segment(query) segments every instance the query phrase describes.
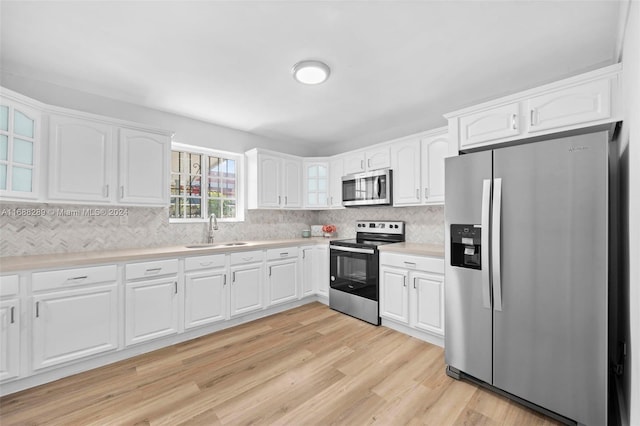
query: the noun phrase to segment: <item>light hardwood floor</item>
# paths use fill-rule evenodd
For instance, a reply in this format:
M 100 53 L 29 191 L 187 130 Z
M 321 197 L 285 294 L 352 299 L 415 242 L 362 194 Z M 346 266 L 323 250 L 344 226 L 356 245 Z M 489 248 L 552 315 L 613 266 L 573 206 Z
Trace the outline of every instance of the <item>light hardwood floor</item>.
M 393 425 L 416 424 L 441 425 L 556 425 L 555 421 L 467 382 L 454 380 L 445 375 L 443 349 L 383 327 L 375 327 L 334 311 L 319 303 L 312 303 L 289 311 L 18 393 L 0 399 L 0 424 L 115 425 L 217 425 L 266 424 L 317 425 Z

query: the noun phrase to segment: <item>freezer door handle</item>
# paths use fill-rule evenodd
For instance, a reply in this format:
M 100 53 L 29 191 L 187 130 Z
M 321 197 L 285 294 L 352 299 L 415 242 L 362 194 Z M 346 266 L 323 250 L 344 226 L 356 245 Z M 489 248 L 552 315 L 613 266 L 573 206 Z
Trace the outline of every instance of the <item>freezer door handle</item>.
M 501 278 L 501 204 L 502 182 L 501 178 L 494 179 L 493 199 L 492 234 L 492 251 L 491 256 L 492 260 L 493 286 L 494 310 L 498 311 L 502 311 Z
M 491 309 L 490 288 L 489 253 L 489 232 L 490 212 L 491 180 L 486 179 L 483 180 L 482 203 L 481 232 L 481 261 L 482 283 L 482 296 L 484 308 Z

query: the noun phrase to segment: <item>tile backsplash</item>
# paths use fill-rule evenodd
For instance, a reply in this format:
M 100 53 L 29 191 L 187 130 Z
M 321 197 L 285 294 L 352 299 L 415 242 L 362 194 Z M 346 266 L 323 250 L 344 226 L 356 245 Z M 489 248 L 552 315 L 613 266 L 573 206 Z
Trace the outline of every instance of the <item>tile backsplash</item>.
M 404 207 L 400 208 L 384 207 L 372 207 L 350 208 L 338 210 L 319 211 L 319 223 L 330 223 L 336 225 L 339 238 L 355 238 L 355 221 L 360 220 L 368 220 L 375 221 L 386 220 L 405 221 L 405 237 L 407 242 L 437 244 L 444 245 L 444 206 L 426 206 L 424 207 Z
M 168 223 L 168 208 L 128 207 L 125 220 L 115 216 L 99 216 L 85 213 L 96 206 L 8 203 L 2 203 L 0 209 L 3 213 L 0 217 L 0 256 L 13 256 L 102 250 L 189 244 L 205 242 L 207 234 L 207 224 L 203 222 L 188 224 Z M 359 220 L 404 220 L 406 224 L 406 240 L 412 242 L 444 244 L 444 215 L 442 206 L 397 208 L 385 207 L 372 207 L 325 211 L 263 210 L 251 210 L 246 212 L 245 221 L 236 223 L 221 222 L 214 236 L 217 241 L 285 239 L 300 237 L 302 230 L 313 224 L 333 223 L 339 228 L 337 238 L 351 238 L 355 236 L 354 221 Z M 15 209 L 26 209 L 38 212 L 37 216 L 13 215 Z

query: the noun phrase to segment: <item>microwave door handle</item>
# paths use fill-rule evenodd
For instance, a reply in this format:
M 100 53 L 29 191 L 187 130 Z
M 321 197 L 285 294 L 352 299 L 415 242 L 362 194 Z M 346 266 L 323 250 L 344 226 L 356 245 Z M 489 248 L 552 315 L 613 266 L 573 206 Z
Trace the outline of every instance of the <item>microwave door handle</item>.
M 380 199 L 381 195 L 381 190 L 380 179 L 382 179 L 378 176 L 377 178 L 376 176 L 376 187 L 377 199 Z

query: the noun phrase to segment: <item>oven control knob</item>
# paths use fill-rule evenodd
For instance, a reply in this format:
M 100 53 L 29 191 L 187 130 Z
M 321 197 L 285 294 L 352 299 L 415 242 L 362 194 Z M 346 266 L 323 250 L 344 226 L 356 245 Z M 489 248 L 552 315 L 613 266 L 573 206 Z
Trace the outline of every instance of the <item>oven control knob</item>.
M 335 281 L 335 276 L 330 276 L 330 279 L 332 282 Z

